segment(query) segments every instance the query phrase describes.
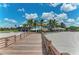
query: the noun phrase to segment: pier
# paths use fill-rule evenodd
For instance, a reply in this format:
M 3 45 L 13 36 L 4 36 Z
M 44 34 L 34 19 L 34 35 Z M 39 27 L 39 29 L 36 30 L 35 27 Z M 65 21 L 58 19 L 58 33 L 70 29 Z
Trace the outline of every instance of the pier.
M 45 37 L 43 33 L 29 32 L 23 32 L 25 33 L 21 33 L 21 34 L 16 36 L 16 35 L 8 37 L 2 38 L 0 38 L 0 54 L 3 55 L 60 55 L 67 54 L 68 56 L 68 53 L 60 53 L 51 43 L 51 41 L 50 41 Z

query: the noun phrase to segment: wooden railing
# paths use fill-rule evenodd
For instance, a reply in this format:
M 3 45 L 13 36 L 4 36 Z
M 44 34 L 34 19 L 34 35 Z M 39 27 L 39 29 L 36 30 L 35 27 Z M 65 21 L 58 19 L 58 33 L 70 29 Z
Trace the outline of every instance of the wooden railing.
M 68 53 L 61 53 L 53 46 L 51 41 L 47 39 L 44 35 L 44 33 L 41 33 L 42 41 L 42 46 L 43 54 L 48 55 L 71 55 Z
M 0 38 L 0 48 L 4 48 L 10 46 L 10 45 L 15 43 L 19 40 L 23 40 L 27 35 L 27 33 L 23 32 L 25 33 L 22 33 L 18 35 L 9 36 L 9 37 Z

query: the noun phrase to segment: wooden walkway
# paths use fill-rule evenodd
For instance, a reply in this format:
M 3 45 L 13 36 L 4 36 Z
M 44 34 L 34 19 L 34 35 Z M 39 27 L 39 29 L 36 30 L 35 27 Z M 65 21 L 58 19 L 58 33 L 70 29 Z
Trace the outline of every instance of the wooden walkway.
M 42 43 L 41 34 L 37 33 L 33 33 L 29 34 L 25 39 L 20 40 L 14 44 L 11 45 L 5 48 L 0 49 L 0 54 L 3 55 L 13 55 L 11 54 L 16 55 L 42 55 Z

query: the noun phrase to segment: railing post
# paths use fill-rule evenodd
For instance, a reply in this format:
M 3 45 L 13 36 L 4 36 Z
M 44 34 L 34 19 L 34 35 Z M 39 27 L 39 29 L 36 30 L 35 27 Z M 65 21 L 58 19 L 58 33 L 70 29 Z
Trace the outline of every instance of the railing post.
M 52 42 L 50 40 L 48 43 L 48 48 L 49 50 L 48 51 L 50 55 L 58 55 L 56 54 L 57 50 L 56 52 L 53 46 L 52 47 Z
M 20 40 L 21 38 L 21 33 L 20 35 Z
M 23 34 L 23 39 L 25 39 L 26 35 L 25 31 Z
M 16 43 L 16 35 L 14 35 L 14 43 Z
M 48 55 L 60 55 L 60 52 L 57 50 L 56 49 L 52 44 L 52 42 L 45 37 L 43 33 L 41 34 L 42 36 L 41 35 L 42 39 L 43 44 L 42 42 L 43 46 L 44 51 L 45 49 L 45 54 Z
M 24 36 L 26 39 L 26 33 L 25 31 Z
M 22 36 L 23 34 L 23 40 L 25 38 L 25 34 L 23 32 Z
M 5 38 L 5 47 L 9 46 L 8 45 L 8 38 Z

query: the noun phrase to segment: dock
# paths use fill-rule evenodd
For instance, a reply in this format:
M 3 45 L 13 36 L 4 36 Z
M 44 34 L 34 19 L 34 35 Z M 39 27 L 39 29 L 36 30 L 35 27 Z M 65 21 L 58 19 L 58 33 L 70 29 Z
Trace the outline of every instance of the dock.
M 30 35 L 28 35 L 23 39 L 20 40 L 16 43 L 9 46 L 5 48 L 0 49 L 0 54 L 5 55 L 5 54 L 10 55 L 8 54 L 13 55 L 11 54 L 16 55 L 42 55 L 42 43 L 41 34 L 37 33 L 30 33 Z
M 44 33 L 30 32 L 25 32 L 23 33 L 19 34 L 21 35 L 15 35 L 7 37 L 0 38 L 0 55 L 71 55 L 69 53 L 57 51 L 59 50 L 56 48 L 55 47 L 51 42 L 51 41 L 46 38 L 44 34 Z

